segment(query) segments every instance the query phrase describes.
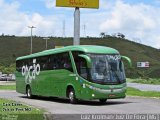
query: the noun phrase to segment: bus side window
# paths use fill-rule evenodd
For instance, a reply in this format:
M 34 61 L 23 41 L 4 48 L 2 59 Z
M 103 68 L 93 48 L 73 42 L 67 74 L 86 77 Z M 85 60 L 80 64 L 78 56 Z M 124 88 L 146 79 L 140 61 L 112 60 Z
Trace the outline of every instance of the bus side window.
M 87 79 L 88 78 L 88 74 L 86 73 L 88 73 L 87 68 L 87 63 L 85 59 L 81 58 L 79 58 L 79 73 L 83 78 Z
M 89 80 L 89 71 L 87 67 L 87 63 L 86 60 L 78 56 L 79 55 L 84 53 L 80 52 L 72 52 L 76 66 L 78 74 L 82 77 L 88 80 Z
M 48 59 L 48 70 L 52 70 L 56 68 L 53 67 L 54 63 L 54 56 L 52 55 L 50 55 Z
M 50 56 L 49 69 L 55 70 L 60 69 L 65 69 L 70 71 L 73 72 L 73 70 L 71 62 L 70 57 L 68 52 L 64 52 L 66 53 L 61 53 L 52 55 Z
M 28 67 L 30 64 L 30 59 L 26 59 L 24 60 L 20 60 L 16 61 L 16 69 L 18 72 L 22 72 L 22 67 L 27 65 Z
M 18 60 L 17 62 L 16 60 L 16 70 L 19 72 L 21 72 L 23 64 L 23 61 L 22 60 Z
M 36 60 L 36 64 L 39 64 L 40 66 L 41 71 L 46 70 L 47 70 L 47 56 L 43 56 L 41 57 L 35 58 Z M 32 63 L 33 65 L 33 61 L 32 59 Z
M 70 57 L 68 52 L 64 53 L 63 54 L 63 59 L 62 57 L 63 61 L 63 68 L 72 72 L 73 72 L 73 67 L 72 66 Z

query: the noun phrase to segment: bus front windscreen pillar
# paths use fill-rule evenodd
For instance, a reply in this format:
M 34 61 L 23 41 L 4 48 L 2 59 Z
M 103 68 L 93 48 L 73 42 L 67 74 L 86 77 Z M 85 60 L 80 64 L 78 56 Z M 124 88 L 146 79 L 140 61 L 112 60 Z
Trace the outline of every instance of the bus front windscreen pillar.
M 80 45 L 80 11 L 78 7 L 75 8 L 74 17 L 74 40 L 73 45 Z

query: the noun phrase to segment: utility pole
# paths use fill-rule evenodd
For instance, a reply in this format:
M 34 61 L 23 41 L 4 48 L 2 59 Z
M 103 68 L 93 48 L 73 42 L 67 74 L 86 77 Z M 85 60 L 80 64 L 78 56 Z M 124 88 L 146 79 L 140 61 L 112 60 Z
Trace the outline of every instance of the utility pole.
M 80 45 L 80 8 L 94 8 L 98 9 L 99 7 L 99 0 L 56 0 L 56 6 L 59 7 L 75 7 L 74 16 L 74 34 L 73 45 Z
M 83 25 L 83 31 L 84 29 L 83 33 L 84 31 L 83 35 L 84 33 L 84 39 L 86 36 L 86 24 Z
M 63 29 L 62 27 L 63 31 L 62 36 L 64 39 L 66 37 L 65 32 L 65 19 L 63 22 Z
M 46 49 L 47 51 L 48 44 L 48 40 L 51 38 L 46 37 L 42 39 L 46 40 Z
M 73 45 L 80 45 L 80 11 L 78 7 L 75 8 L 74 17 L 74 40 Z
M 31 29 L 31 49 L 30 54 L 32 54 L 32 29 L 37 27 L 32 26 L 29 26 L 27 27 Z

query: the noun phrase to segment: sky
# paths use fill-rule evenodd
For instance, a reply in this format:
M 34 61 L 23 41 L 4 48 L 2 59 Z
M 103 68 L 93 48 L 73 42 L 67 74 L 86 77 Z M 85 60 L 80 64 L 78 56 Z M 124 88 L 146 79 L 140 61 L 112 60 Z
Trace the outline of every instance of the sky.
M 107 34 L 112 35 L 116 33 L 123 33 L 126 37 L 128 39 L 132 41 L 136 41 L 146 45 L 154 47 L 159 49 L 160 47 L 160 0 L 99 0 L 100 4 L 99 9 L 94 9 L 82 8 L 80 9 L 81 15 L 81 37 L 88 36 L 99 37 L 101 32 L 105 32 Z M 25 36 L 30 36 L 30 29 L 27 27 L 32 25 L 36 27 L 33 31 L 33 35 L 41 36 L 45 37 L 50 36 L 63 36 L 63 25 L 65 20 L 65 37 L 73 37 L 74 19 L 73 15 L 74 13 L 74 8 L 60 7 L 55 7 L 56 0 L 0 0 L 0 34 L 10 35 Z M 85 25 L 85 31 L 83 30 Z

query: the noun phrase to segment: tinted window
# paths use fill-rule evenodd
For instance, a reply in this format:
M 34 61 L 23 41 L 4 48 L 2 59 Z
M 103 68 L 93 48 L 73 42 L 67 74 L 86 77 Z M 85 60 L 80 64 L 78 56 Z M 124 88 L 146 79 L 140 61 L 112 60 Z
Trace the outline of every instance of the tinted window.
M 70 71 L 73 72 L 73 70 L 69 54 L 68 52 L 64 52 L 66 53 L 61 53 L 52 55 L 44 56 L 35 58 L 29 59 L 24 60 L 16 61 L 16 67 L 17 71 L 21 72 L 22 66 L 26 65 L 29 66 L 33 66 L 33 61 L 36 60 L 35 64 L 39 64 L 41 69 L 41 71 L 46 70 L 50 70 L 65 69 Z
M 70 71 L 73 72 L 73 70 L 70 57 L 68 52 L 64 53 L 62 53 L 54 55 L 51 55 L 49 60 L 50 60 L 49 64 L 50 63 L 49 69 L 65 69 Z
M 84 53 L 82 52 L 72 52 L 76 66 L 78 74 L 82 77 L 88 80 L 89 80 L 89 69 L 87 67 L 87 63 L 85 59 L 81 57 L 77 56 Z
M 22 67 L 23 65 L 22 66 L 22 61 L 16 61 L 16 70 L 19 72 L 21 72 Z
M 26 59 L 24 60 L 20 60 L 16 61 L 16 69 L 19 73 L 20 71 L 21 73 L 22 67 L 27 65 L 27 66 L 31 65 L 30 59 Z
M 41 69 L 41 71 L 46 70 L 48 70 L 48 65 L 49 59 L 48 61 L 49 57 L 50 56 L 43 56 L 41 57 L 40 57 L 32 59 L 33 61 L 35 59 L 36 60 L 36 64 L 39 64 Z

